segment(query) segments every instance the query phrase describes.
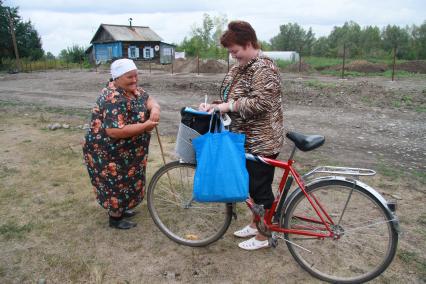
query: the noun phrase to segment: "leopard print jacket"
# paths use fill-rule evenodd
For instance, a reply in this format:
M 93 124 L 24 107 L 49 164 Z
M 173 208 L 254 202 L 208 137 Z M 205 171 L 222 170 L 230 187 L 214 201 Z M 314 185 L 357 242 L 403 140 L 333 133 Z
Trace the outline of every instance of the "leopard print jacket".
M 237 111 L 228 113 L 232 120 L 230 128 L 231 132 L 244 133 L 246 136 L 246 142 L 245 147 L 247 152 L 258 155 L 268 156 L 272 156 L 279 153 L 283 144 L 283 134 L 284 130 L 283 123 L 283 109 L 282 102 L 281 81 L 278 67 L 274 63 L 270 58 L 261 54 L 242 66 L 236 65 L 232 67 L 224 79 L 221 88 L 221 100 L 227 102 L 233 100 L 233 104 L 237 106 Z

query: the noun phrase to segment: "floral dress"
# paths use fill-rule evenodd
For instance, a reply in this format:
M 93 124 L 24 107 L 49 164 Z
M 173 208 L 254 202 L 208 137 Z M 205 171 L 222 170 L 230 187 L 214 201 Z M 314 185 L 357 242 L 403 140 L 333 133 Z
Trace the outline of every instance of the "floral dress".
M 113 82 L 110 82 L 107 88 L 103 89 L 101 94 L 97 100 L 96 105 L 92 110 L 91 126 L 86 135 L 83 147 L 84 157 L 95 195 L 97 200 L 100 205 L 111 212 L 118 213 L 134 207 L 142 201 L 144 196 L 147 159 L 150 134 L 146 133 L 123 139 L 116 139 L 109 137 L 106 133 L 105 128 L 122 128 L 126 125 L 146 121 L 149 117 L 149 112 L 147 108 L 148 94 L 140 87 L 131 99 L 125 96 L 126 92 L 120 88 L 116 88 Z

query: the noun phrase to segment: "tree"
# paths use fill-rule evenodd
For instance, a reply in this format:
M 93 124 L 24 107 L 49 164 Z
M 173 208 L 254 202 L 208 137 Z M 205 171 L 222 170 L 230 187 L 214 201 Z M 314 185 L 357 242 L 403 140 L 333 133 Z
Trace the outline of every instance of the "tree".
M 221 15 L 213 18 L 208 14 L 203 14 L 203 22 L 201 26 L 194 24 L 192 27 L 191 35 L 189 38 L 185 37 L 183 41 L 177 48 L 176 50 L 185 51 L 188 56 L 195 56 L 199 55 L 203 57 L 225 58 L 227 53 L 225 49 L 220 46 L 219 40 L 224 30 L 227 20 L 226 15 Z
M 418 28 L 417 33 L 417 39 L 418 57 L 420 59 L 426 59 L 426 21 L 424 21 L 422 25 Z
M 261 50 L 266 51 L 271 51 L 272 49 L 272 45 L 266 41 L 259 41 L 261 49 Z
M 280 33 L 276 36 L 271 39 L 271 45 L 274 50 L 291 51 L 298 51 L 302 55 L 311 55 L 312 45 L 315 40 L 315 38 L 311 28 L 307 32 L 300 26 L 296 23 L 291 23 L 280 26 Z
M 410 49 L 413 51 L 414 55 L 415 53 L 414 58 L 419 59 L 426 59 L 426 21 L 424 21 L 422 25 L 418 27 L 415 25 L 412 26 L 409 31 L 411 36 L 410 41 Z
M 20 57 L 27 57 L 33 60 L 39 59 L 43 56 L 44 52 L 42 48 L 41 40 L 37 32 L 30 21 L 24 23 L 18 13 L 18 7 L 8 7 L 3 5 L 3 1 L 0 1 L 0 58 L 13 58 L 15 57 L 12 40 L 9 22 L 9 17 L 11 17 L 14 28 L 18 50 Z
M 47 52 L 45 56 L 46 59 L 49 60 L 54 60 L 55 58 L 55 57 L 51 52 Z
M 60 52 L 59 57 L 62 60 L 72 63 L 80 63 L 85 60 L 86 56 L 85 51 L 86 49 L 77 45 L 73 45 L 72 47 L 67 47 L 67 49 L 64 49 Z
M 312 54 L 312 55 L 316 56 L 320 56 L 325 57 L 331 56 L 330 51 L 329 41 L 327 37 L 324 36 L 319 38 L 313 43 Z
M 396 55 L 398 59 L 404 58 L 404 55 L 407 55 L 407 49 L 409 41 L 410 36 L 406 30 L 395 25 L 389 25 L 384 28 L 382 32 L 383 46 L 386 51 L 390 53 L 395 49 L 396 51 Z
M 220 46 L 220 38 L 224 32 L 226 26 L 228 22 L 228 20 L 226 14 L 221 14 L 221 15 L 214 17 L 213 18 L 214 31 L 212 37 L 212 38 L 216 45 Z
M 380 51 L 382 43 L 380 33 L 380 29 L 377 27 L 372 26 L 368 26 L 364 28 L 363 28 L 360 34 L 360 38 L 359 42 L 360 42 L 361 55 L 365 57 L 376 57 L 380 55 Z
M 341 56 L 344 51 L 344 46 L 346 49 L 345 53 L 349 53 L 349 57 L 355 57 L 361 54 L 360 44 L 361 28 L 357 23 L 351 21 L 346 23 L 341 27 L 334 27 L 328 38 L 330 46 L 330 51 L 332 54 L 332 56 Z

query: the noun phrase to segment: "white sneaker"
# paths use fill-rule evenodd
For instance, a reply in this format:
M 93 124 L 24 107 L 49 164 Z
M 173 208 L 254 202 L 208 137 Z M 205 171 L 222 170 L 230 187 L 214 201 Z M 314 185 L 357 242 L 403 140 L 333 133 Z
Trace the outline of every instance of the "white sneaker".
M 255 228 L 251 228 L 248 224 L 247 226 L 240 230 L 233 232 L 234 236 L 242 238 L 254 236 L 258 233 L 258 230 Z
M 250 239 L 245 241 L 238 244 L 239 247 L 245 250 L 255 250 L 263 248 L 267 248 L 270 247 L 269 242 L 268 240 L 261 241 L 256 239 L 256 237 L 254 237 Z

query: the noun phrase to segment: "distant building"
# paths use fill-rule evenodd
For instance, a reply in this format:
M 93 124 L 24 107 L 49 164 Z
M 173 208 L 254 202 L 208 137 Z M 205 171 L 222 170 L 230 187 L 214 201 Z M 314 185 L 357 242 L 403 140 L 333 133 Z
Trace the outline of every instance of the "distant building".
M 296 62 L 298 62 L 300 57 L 298 52 L 292 51 L 262 51 L 262 53 L 275 61 L 278 60 L 289 61 L 293 63 Z M 236 61 L 229 53 L 229 60 L 231 64 L 237 63 L 236 62 Z
M 173 58 L 178 59 L 186 59 L 185 51 L 181 52 L 177 52 L 176 50 L 175 55 L 175 57 Z
M 294 62 L 292 63 L 299 61 L 299 53 L 294 51 L 263 51 L 263 55 L 264 54 L 274 60 L 280 60 Z
M 142 26 L 101 24 L 90 42 L 91 46 L 86 51 L 91 61 L 97 64 L 103 62 L 112 61 L 118 58 L 127 58 L 135 60 L 148 60 L 163 64 L 167 64 L 171 63 L 174 52 L 175 46 L 164 42 L 161 37 L 148 27 Z

